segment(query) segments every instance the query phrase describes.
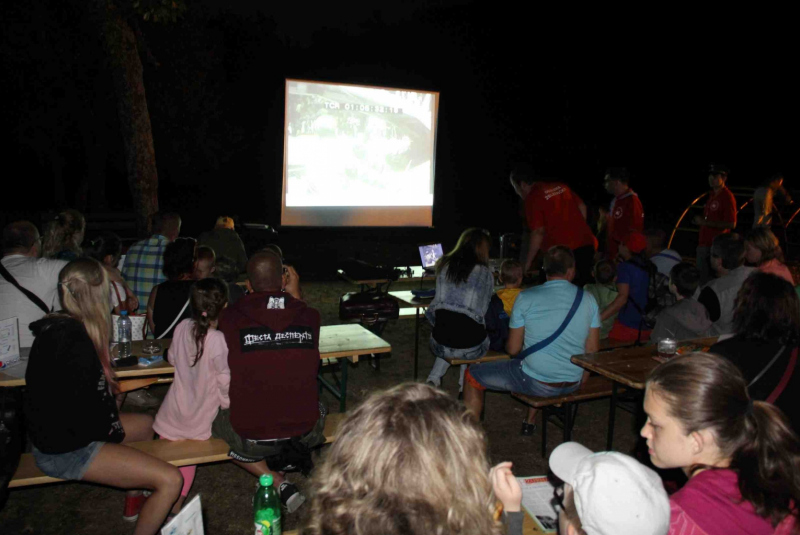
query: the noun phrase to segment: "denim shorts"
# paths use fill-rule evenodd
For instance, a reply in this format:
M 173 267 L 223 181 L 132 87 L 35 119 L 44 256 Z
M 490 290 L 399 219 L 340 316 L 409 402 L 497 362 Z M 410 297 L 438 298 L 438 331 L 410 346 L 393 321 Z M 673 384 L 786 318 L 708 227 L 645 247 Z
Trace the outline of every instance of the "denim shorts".
M 475 359 L 483 356 L 489 351 L 490 341 L 488 335 L 481 344 L 470 348 L 456 349 L 439 344 L 431 335 L 429 343 L 429 347 L 434 356 L 441 358 Z
M 580 382 L 564 387 L 553 387 L 536 380 L 525 373 L 522 369 L 522 359 L 514 359 L 510 360 L 498 361 L 470 365 L 467 381 L 474 381 L 484 389 L 496 391 L 504 391 L 520 393 L 532 396 L 543 397 L 554 397 L 572 392 L 580 388 Z
M 105 442 L 95 441 L 80 449 L 70 452 L 59 454 L 49 454 L 41 452 L 33 445 L 32 452 L 38 467 L 42 472 L 51 477 L 70 480 L 81 480 L 96 456 L 100 451 Z

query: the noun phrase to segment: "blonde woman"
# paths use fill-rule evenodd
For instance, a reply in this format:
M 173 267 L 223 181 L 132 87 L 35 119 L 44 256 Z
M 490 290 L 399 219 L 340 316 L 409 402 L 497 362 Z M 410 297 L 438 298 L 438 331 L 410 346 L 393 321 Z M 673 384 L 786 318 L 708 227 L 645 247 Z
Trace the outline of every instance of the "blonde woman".
M 43 257 L 71 261 L 82 255 L 81 247 L 85 231 L 85 218 L 78 210 L 69 209 L 59 213 L 54 220 L 46 224 L 43 239 Z
M 778 239 L 770 229 L 762 227 L 758 227 L 750 231 L 745 238 L 745 259 L 751 264 L 757 266 L 758 270 L 765 273 L 770 273 L 781 277 L 794 286 L 794 281 L 790 271 L 784 263 L 784 257 Z
M 30 324 L 35 336 L 26 373 L 27 390 L 25 403 L 28 431 L 37 465 L 44 473 L 52 477 L 93 482 L 127 489 L 152 489 L 152 495 L 147 499 L 137 490 L 126 498 L 125 520 L 138 521 L 134 534 L 153 534 L 158 531 L 181 490 L 182 478 L 177 468 L 123 444 L 153 439 L 152 417 L 144 414 L 119 414 L 113 394 L 117 384 L 110 366 L 109 345 L 111 322 L 108 306 L 108 277 L 102 265 L 94 259 L 84 258 L 69 262 L 59 274 L 59 295 L 63 310 Z
M 503 526 L 493 518 L 495 505 L 486 453 L 486 439 L 479 425 L 472 420 L 464 407 L 443 392 L 422 384 L 404 384 L 387 391 L 374 394 L 348 416 L 339 429 L 338 437 L 316 474 L 312 485 L 314 489 L 309 524 L 303 532 L 307 535 L 416 535 L 474 533 L 484 535 L 500 534 Z

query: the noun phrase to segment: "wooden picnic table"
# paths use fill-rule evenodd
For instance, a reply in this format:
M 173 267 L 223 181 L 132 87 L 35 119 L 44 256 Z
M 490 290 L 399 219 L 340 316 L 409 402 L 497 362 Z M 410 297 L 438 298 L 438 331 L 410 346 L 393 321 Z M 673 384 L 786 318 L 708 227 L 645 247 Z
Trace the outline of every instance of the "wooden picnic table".
M 620 347 L 595 353 L 575 355 L 570 358 L 573 363 L 586 369 L 597 373 L 612 380 L 612 388 L 607 441 L 607 449 L 612 450 L 615 418 L 618 390 L 620 384 L 637 390 L 644 390 L 648 375 L 661 363 L 653 357 L 657 357 L 657 347 L 654 343 L 649 345 Z M 717 336 L 678 341 L 678 348 L 692 345 L 704 347 L 713 345 L 717 340 Z
M 418 372 L 419 336 L 421 317 L 420 311 L 426 309 L 432 301 L 432 298 L 427 298 L 421 299 L 413 295 L 411 291 L 393 291 L 388 294 L 398 301 L 402 311 L 414 309 L 415 327 L 414 356 L 413 379 L 416 381 L 418 377 Z M 400 317 L 406 317 L 402 313 Z
M 319 347 L 321 359 L 346 359 L 353 363 L 357 362 L 359 356 L 367 354 L 387 353 L 391 351 L 391 345 L 359 324 L 321 326 Z M 149 366 L 134 366 L 115 368 L 116 375 L 120 380 L 120 388 L 125 392 L 153 384 L 171 382 L 175 368 L 165 360 Z M 25 386 L 25 372 L 27 361 L 0 372 L 0 387 Z M 341 362 L 342 377 L 338 389 L 319 376 L 320 382 L 340 400 L 340 412 L 345 411 L 346 403 L 347 371 L 348 367 L 346 362 Z M 141 349 L 142 341 L 133 341 L 132 352 L 134 356 L 145 356 Z M 169 347 L 172 339 L 162 339 L 162 350 Z

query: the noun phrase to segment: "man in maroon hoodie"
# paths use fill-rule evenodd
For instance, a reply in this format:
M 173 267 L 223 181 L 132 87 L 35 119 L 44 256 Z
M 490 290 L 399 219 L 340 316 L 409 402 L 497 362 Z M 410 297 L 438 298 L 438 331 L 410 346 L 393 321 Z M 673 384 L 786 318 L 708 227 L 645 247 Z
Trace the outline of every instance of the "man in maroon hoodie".
M 318 311 L 309 307 L 300 298 L 299 277 L 292 267 L 283 265 L 280 257 L 271 250 L 252 255 L 247 265 L 249 294 L 222 312 L 218 327 L 224 334 L 228 348 L 228 362 L 231 374 L 229 410 L 220 410 L 212 428 L 212 434 L 227 441 L 234 462 L 256 476 L 272 474 L 275 486 L 280 489 L 281 498 L 289 513 L 294 512 L 306 499 L 281 474 L 270 469 L 265 459 L 281 453 L 295 441 L 308 449 L 323 443 L 324 411 L 318 401 L 317 375 L 320 362 L 319 347 L 320 316 Z

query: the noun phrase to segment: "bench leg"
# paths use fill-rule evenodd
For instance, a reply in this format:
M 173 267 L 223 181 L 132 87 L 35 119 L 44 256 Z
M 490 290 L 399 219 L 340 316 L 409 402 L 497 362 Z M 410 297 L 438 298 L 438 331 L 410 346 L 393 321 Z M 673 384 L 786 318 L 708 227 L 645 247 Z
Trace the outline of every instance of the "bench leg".
M 608 428 L 607 443 L 607 451 L 612 451 L 613 447 L 613 442 L 615 419 L 615 415 L 617 400 L 618 388 L 618 384 L 616 381 L 612 381 L 612 390 L 610 402 Z
M 349 365 L 346 359 L 340 359 L 341 365 L 340 397 L 339 412 L 346 412 L 346 407 L 347 387 L 348 369 Z
M 549 414 L 549 407 L 545 407 L 541 410 L 542 424 L 542 443 L 541 450 L 542 458 L 546 460 L 547 442 L 547 426 Z
M 571 440 L 572 420 L 572 407 L 570 403 L 565 403 L 563 407 L 564 411 L 563 434 L 563 442 L 568 442 Z
M 414 359 L 413 380 L 417 382 L 418 376 L 418 359 L 419 347 L 418 349 L 419 342 L 420 320 L 420 311 L 419 307 L 416 308 L 415 325 L 415 332 L 414 355 Z

